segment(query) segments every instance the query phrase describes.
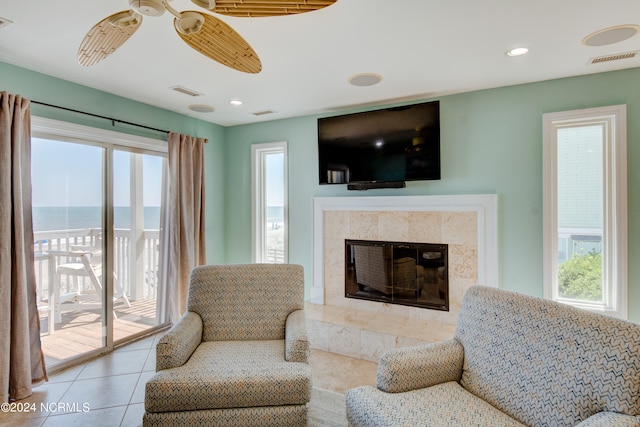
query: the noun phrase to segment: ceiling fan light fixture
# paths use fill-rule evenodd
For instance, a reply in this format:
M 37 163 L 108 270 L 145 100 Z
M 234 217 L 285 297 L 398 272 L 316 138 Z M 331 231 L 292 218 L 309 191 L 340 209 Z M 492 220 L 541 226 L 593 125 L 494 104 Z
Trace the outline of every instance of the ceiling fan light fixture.
M 204 17 L 200 14 L 196 12 L 191 11 L 188 11 L 180 13 L 180 17 L 174 20 L 174 25 L 177 31 L 184 35 L 188 35 L 196 33 L 200 31 L 204 23 Z
M 208 10 L 213 10 L 215 7 L 215 0 L 192 0 L 192 4 L 193 3 L 200 7 L 204 8 Z
M 165 2 L 162 0 L 129 0 L 129 4 L 132 9 L 142 15 L 149 16 L 160 16 L 166 11 Z

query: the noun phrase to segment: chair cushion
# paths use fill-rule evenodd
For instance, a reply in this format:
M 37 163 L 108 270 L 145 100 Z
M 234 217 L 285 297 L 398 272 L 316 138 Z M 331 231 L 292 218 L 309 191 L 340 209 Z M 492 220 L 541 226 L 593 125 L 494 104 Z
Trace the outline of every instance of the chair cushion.
M 198 346 L 189 360 L 182 366 L 161 371 L 146 383 L 145 408 L 147 412 L 162 412 L 224 408 L 233 408 L 306 404 L 310 400 L 311 386 L 311 373 L 309 365 L 305 363 L 285 361 L 285 340 L 269 340 L 267 341 L 217 341 L 203 342 Z
M 495 427 L 520 427 L 524 425 L 503 413 L 479 398 L 466 391 L 457 383 L 452 381 L 421 389 L 402 393 L 386 393 L 370 386 L 364 386 L 349 390 L 346 397 L 347 418 L 351 426 L 422 426 L 439 427 L 462 426 Z

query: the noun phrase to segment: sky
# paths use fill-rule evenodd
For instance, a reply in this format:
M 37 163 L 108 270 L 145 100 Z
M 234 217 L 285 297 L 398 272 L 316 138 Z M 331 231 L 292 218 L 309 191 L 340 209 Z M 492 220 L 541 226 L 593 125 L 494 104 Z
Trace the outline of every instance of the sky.
M 36 138 L 32 138 L 32 202 L 34 207 L 69 206 L 101 206 L 102 202 L 101 188 L 103 148 L 80 144 Z M 144 206 L 161 206 L 162 156 L 143 155 L 143 188 Z M 266 158 L 266 166 L 267 206 L 282 206 L 284 198 L 284 154 L 269 154 Z M 130 175 L 129 171 L 130 153 L 123 151 L 114 151 L 114 206 L 130 206 Z
M 101 186 L 102 174 L 102 157 L 104 150 L 99 147 L 80 144 L 32 138 L 32 199 L 34 207 L 51 206 L 100 206 L 102 202 Z M 161 190 L 162 156 L 143 155 L 143 196 L 144 206 L 160 206 Z M 130 153 L 122 151 L 114 151 L 114 206 L 129 206 L 130 188 L 129 161 Z
M 283 206 L 284 194 L 284 172 L 283 167 L 284 155 L 282 152 L 277 154 L 268 154 L 266 157 L 266 190 L 267 188 L 266 200 L 267 206 Z

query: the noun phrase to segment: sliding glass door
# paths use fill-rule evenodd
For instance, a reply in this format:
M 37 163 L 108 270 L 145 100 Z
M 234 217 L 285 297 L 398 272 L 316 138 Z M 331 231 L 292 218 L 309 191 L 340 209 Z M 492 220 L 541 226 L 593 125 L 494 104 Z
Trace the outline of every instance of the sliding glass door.
M 162 188 L 162 175 L 165 158 L 155 155 L 115 150 L 113 166 L 114 188 L 113 186 L 114 240 L 115 258 L 114 299 L 124 295 L 128 296 L 128 305 L 115 313 L 121 313 L 114 320 L 114 341 L 126 339 L 159 324 L 159 320 L 158 293 L 159 242 L 160 236 L 160 216 Z
M 104 254 L 105 250 L 105 190 L 104 179 L 106 150 L 100 147 L 47 139 L 32 138 L 32 195 L 36 270 L 39 308 L 44 351 L 49 367 L 81 354 L 97 350 L 106 345 L 105 322 Z
M 113 138 L 118 144 L 109 141 L 110 133 L 97 131 L 86 140 L 53 133 L 36 132 L 32 140 L 32 173 L 35 265 L 43 347 L 49 370 L 68 365 L 91 354 L 109 351 L 114 345 L 147 333 L 160 326 L 164 313 L 160 301 L 165 301 L 158 280 L 160 236 L 160 216 L 163 175 L 166 167 L 166 153 L 134 145 L 122 144 L 122 133 Z

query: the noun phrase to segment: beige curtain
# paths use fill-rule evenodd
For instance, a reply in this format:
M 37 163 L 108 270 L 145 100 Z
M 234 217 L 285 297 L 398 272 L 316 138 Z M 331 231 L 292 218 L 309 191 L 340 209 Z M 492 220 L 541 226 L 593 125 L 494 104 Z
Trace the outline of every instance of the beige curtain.
M 1 91 L 0 96 L 0 386 L 1 402 L 26 398 L 32 393 L 32 387 L 47 379 L 40 339 L 40 327 L 37 306 L 33 249 L 34 251 L 31 203 L 31 175 L 30 100 Z
M 204 164 L 204 146 L 206 139 L 189 136 L 171 132 L 168 139 L 168 200 L 163 204 L 165 211 L 161 220 L 163 224 L 161 248 L 161 257 L 163 264 L 161 275 L 161 284 L 166 291 L 170 322 L 175 323 L 185 311 L 190 273 L 194 266 L 206 264 L 204 214 L 205 205 L 204 194 L 205 187 Z

